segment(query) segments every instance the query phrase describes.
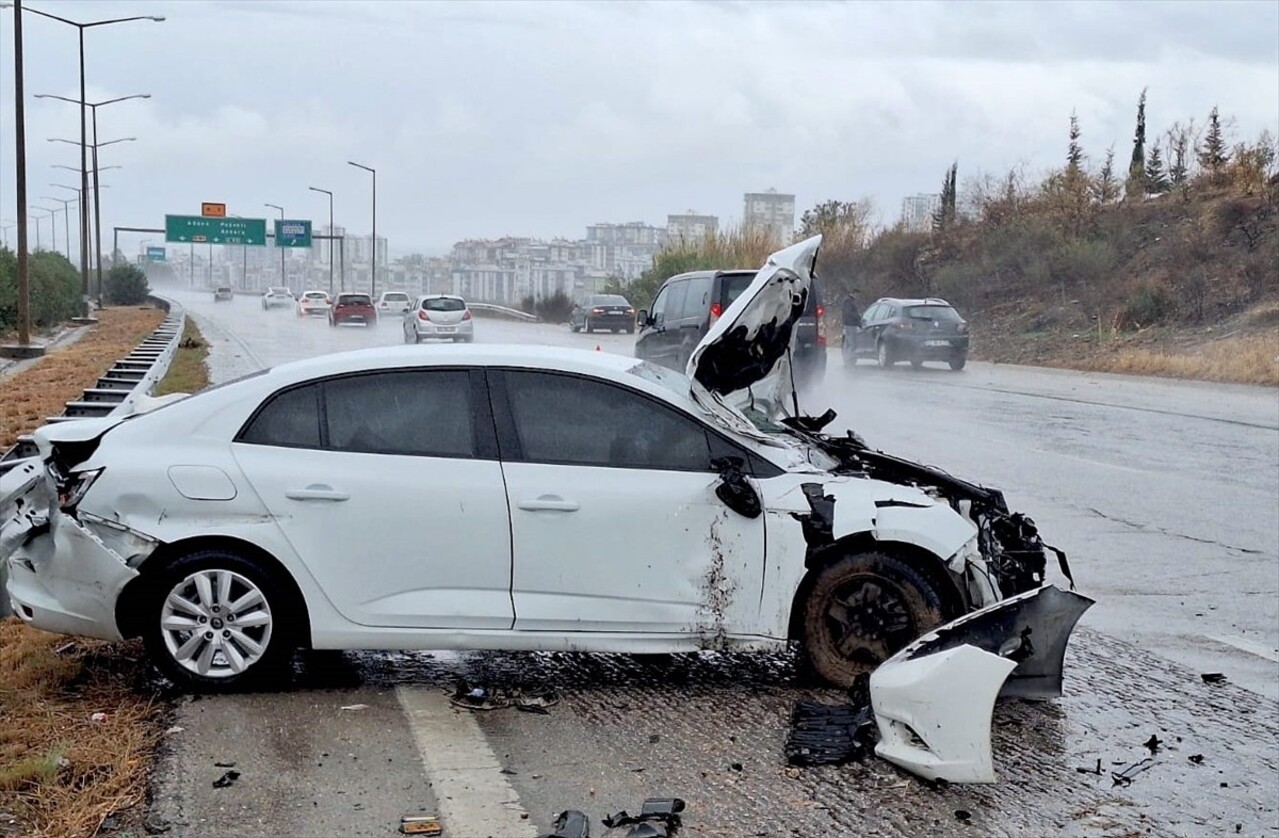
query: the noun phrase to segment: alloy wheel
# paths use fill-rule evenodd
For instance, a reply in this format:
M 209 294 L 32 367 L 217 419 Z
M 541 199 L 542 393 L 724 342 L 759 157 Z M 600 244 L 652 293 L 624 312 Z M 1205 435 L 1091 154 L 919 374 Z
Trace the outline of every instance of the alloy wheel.
M 273 621 L 270 605 L 261 589 L 247 577 L 229 570 L 210 568 L 193 572 L 175 585 L 164 600 L 160 613 L 161 636 L 173 662 L 194 674 L 211 679 L 226 678 L 238 675 L 257 663 L 266 653 L 271 640 Z

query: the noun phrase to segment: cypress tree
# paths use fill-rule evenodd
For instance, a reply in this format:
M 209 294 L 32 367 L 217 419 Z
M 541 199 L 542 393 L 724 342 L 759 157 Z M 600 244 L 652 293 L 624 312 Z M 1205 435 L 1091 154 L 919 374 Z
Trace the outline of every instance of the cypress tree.
M 1146 191 L 1145 180 L 1145 161 L 1146 124 L 1145 111 L 1146 105 L 1147 89 L 1143 88 L 1138 104 L 1136 128 L 1127 184 L 1127 193 L 1129 197 L 1143 197 Z
M 1160 149 L 1156 143 L 1152 148 L 1145 170 L 1147 188 L 1150 194 L 1160 194 L 1167 191 L 1171 186 L 1168 176 L 1165 172 Z
M 1214 106 L 1209 116 L 1209 124 L 1202 148 L 1198 151 L 1200 165 L 1214 175 L 1217 175 L 1229 160 L 1224 133 L 1220 123 L 1218 107 Z

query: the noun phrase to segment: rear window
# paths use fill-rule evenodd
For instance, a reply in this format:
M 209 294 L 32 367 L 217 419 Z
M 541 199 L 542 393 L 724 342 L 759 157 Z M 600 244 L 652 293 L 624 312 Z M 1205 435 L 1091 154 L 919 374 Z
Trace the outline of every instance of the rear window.
M 949 306 L 937 305 L 920 305 L 905 307 L 905 315 L 911 319 L 953 322 L 963 320 L 956 310 Z
M 320 300 L 325 299 L 326 295 L 322 292 L 309 292 L 304 295 L 304 297 L 309 300 Z
M 598 295 L 591 298 L 591 305 L 600 306 L 606 305 L 619 306 L 629 306 L 628 300 L 620 295 Z
M 754 278 L 754 274 L 738 274 L 736 275 L 725 275 L 721 277 L 721 284 L 720 303 L 726 310 L 748 286 Z
M 341 295 L 338 299 L 339 304 L 350 305 L 371 305 L 371 298 L 367 295 Z
M 461 311 L 465 309 L 465 303 L 461 299 L 444 297 L 446 298 L 432 298 L 424 300 L 422 304 L 423 309 L 429 311 L 450 312 L 457 311 Z

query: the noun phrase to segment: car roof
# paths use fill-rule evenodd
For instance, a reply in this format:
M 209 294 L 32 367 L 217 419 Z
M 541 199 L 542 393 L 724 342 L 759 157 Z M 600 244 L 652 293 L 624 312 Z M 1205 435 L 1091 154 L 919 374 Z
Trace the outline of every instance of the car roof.
M 396 345 L 355 350 L 291 362 L 271 368 L 270 375 L 304 379 L 320 375 L 353 372 L 374 367 L 385 368 L 435 366 L 507 366 L 530 367 L 560 371 L 591 373 L 623 373 L 641 362 L 637 358 L 609 353 L 577 349 L 519 344 L 461 344 L 435 347 L 428 353 L 417 347 Z
M 675 281 L 697 278 L 704 278 L 721 276 L 742 275 L 748 275 L 753 276 L 759 273 L 759 269 L 728 269 L 724 270 L 704 270 L 681 273 L 668 278 L 663 284 Z
M 883 302 L 892 303 L 906 306 L 929 305 L 936 305 L 951 306 L 951 304 L 944 299 L 935 297 L 923 298 L 902 298 L 884 297 L 875 301 L 872 305 Z
M 438 294 L 429 294 L 418 297 L 418 301 L 433 299 L 453 299 L 465 302 L 464 298 L 459 295 L 436 293 Z

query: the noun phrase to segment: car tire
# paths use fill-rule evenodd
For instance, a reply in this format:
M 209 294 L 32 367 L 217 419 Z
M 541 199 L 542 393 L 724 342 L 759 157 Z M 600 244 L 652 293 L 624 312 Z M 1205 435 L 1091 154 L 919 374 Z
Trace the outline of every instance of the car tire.
M 951 370 L 956 372 L 961 371 L 965 368 L 966 362 L 966 354 L 954 357 L 948 362 Z
M 630 327 L 626 329 L 626 333 L 632 335 L 636 332 L 634 327 Z
M 143 642 L 155 666 L 179 687 L 201 692 L 220 692 L 241 690 L 270 684 L 286 672 L 301 627 L 289 624 L 289 616 L 303 613 L 285 582 L 259 563 L 227 549 L 204 549 L 179 557 L 160 570 L 150 582 L 148 596 L 144 604 Z M 246 605 L 228 621 L 221 595 L 234 602 L 256 593 L 262 603 Z M 197 610 L 206 611 L 202 618 L 172 605 L 176 598 L 188 601 Z M 199 593 L 198 577 L 209 582 L 207 603 Z M 174 623 L 188 622 L 201 634 L 174 627 Z M 233 671 L 232 654 L 245 666 L 240 672 Z M 218 581 L 228 575 L 230 582 L 224 591 Z M 254 620 L 249 626 L 235 620 Z M 208 667 L 207 674 L 199 671 L 202 666 Z M 178 656 L 188 647 L 185 657 Z M 222 628 L 213 628 L 221 620 Z
M 569 323 L 569 327 L 571 332 L 576 334 L 580 331 L 580 327 L 576 324 L 570 319 Z
M 886 369 L 890 368 L 897 362 L 893 357 L 890 349 L 885 341 L 879 340 L 876 347 L 877 361 L 880 367 Z
M 879 550 L 847 555 L 819 569 L 803 605 L 803 643 L 809 667 L 824 680 L 843 689 L 852 686 L 855 676 L 870 671 L 919 636 L 945 622 L 944 597 L 925 573 L 899 557 Z
M 918 359 L 911 359 L 910 363 L 913 369 L 919 370 L 923 365 L 923 361 Z

